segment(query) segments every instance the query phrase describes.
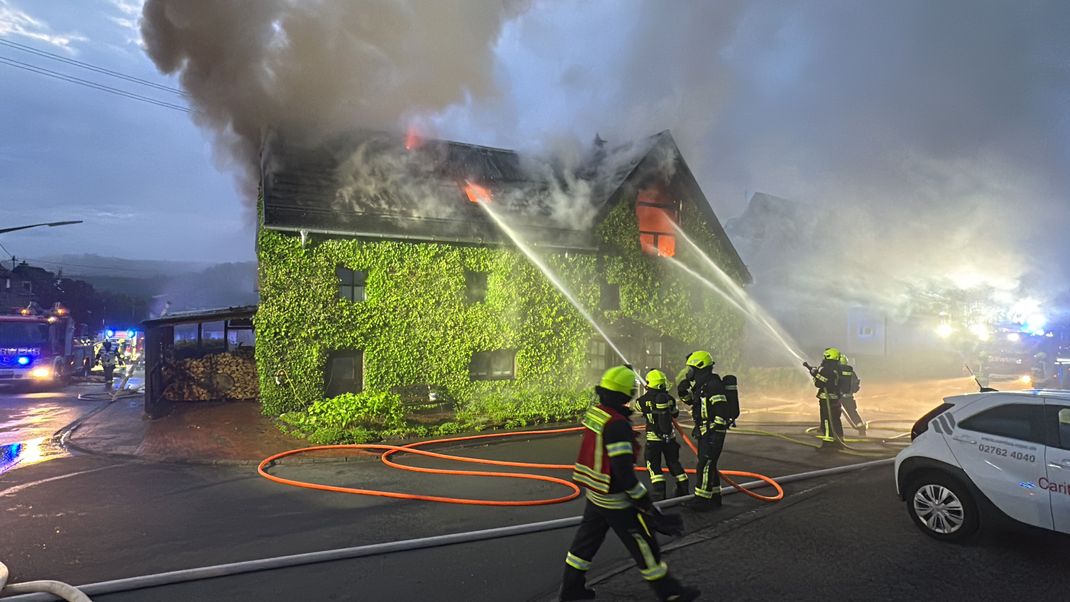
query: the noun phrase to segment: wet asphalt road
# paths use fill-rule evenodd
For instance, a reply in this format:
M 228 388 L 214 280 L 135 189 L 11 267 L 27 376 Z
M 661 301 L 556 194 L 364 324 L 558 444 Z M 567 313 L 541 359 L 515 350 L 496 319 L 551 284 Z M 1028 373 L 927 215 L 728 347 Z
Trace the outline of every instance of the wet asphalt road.
M 47 446 L 47 440 L 58 430 L 80 417 L 104 405 L 105 401 L 78 400 L 78 395 L 82 393 L 100 393 L 103 387 L 99 384 L 78 384 L 55 390 L 28 390 L 7 384 L 0 384 L 0 451 L 0 475 L 16 466 L 23 467 L 64 456 L 62 450 Z

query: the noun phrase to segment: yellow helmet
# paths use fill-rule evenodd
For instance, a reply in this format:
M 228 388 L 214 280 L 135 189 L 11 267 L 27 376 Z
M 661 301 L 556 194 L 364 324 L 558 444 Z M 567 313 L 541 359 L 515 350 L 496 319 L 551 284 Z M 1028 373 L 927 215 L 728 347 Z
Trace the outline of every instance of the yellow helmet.
M 650 370 L 646 376 L 647 387 L 653 389 L 663 389 L 667 388 L 667 377 L 661 370 Z
M 840 361 L 841 365 L 845 365 L 843 366 L 849 365 L 849 358 L 845 355 L 841 354 L 839 361 Z
M 839 349 L 832 347 L 828 347 L 824 352 L 824 358 L 828 360 L 839 361 L 842 355 Z
M 634 371 L 626 366 L 616 366 L 607 370 L 603 375 L 600 382 L 600 387 L 607 390 L 633 396 L 634 398 L 636 391 L 636 375 Z
M 714 362 L 710 353 L 706 351 L 695 351 L 687 358 L 687 366 L 696 368 L 697 369 L 703 369 L 712 366 Z

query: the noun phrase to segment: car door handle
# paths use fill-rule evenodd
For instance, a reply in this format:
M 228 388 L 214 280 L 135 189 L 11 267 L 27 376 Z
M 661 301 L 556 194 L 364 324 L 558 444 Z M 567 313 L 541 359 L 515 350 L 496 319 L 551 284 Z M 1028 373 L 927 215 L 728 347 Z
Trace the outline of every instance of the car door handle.
M 976 440 L 965 436 L 960 435 L 956 435 L 951 438 L 956 441 L 965 443 L 970 444 L 976 444 Z
M 1063 468 L 1070 469 L 1070 459 L 1064 459 L 1057 462 L 1049 462 L 1049 466 L 1056 468 Z

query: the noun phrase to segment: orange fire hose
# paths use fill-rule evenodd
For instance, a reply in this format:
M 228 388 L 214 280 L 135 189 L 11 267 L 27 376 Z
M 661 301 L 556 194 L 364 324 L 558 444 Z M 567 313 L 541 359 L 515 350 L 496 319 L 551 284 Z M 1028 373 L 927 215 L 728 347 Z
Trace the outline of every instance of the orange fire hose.
M 271 456 L 260 462 L 256 470 L 260 476 L 281 484 L 316 490 L 401 499 L 469 505 L 513 507 L 547 505 L 570 501 L 580 495 L 580 488 L 572 482 L 560 478 L 536 474 L 425 468 L 400 464 L 389 458 L 398 453 L 408 453 L 450 461 L 483 465 L 554 470 L 573 470 L 573 465 L 481 459 L 428 451 L 417 448 L 429 445 L 498 438 L 550 435 L 581 431 L 585 427 L 568 427 L 564 428 L 484 434 L 422 441 L 399 446 L 383 444 L 360 444 L 315 446 L 285 451 Z M 381 461 L 388 466 L 400 470 L 431 474 L 536 480 L 560 485 L 571 490 L 569 494 L 560 497 L 529 500 L 486 500 L 404 493 L 329 485 L 289 479 L 270 474 L 266 468 L 277 459 L 308 452 L 341 449 L 379 451 Z M 759 474 L 741 471 L 719 471 L 722 477 L 734 488 L 758 500 L 771 502 L 783 499 L 784 491 L 774 479 Z M 728 478 L 728 474 L 757 478 L 777 490 L 776 496 L 762 496 L 743 487 Z M 684 435 L 689 447 L 697 453 L 694 443 Z M 686 469 L 687 473 L 694 474 L 694 469 Z M 638 466 L 636 470 L 641 472 L 646 470 Z

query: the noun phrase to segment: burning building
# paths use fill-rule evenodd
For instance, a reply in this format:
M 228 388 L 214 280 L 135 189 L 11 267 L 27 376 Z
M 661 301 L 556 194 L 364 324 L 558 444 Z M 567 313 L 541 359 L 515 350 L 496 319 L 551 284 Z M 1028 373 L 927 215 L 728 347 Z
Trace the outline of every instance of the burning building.
M 263 147 L 258 243 L 260 303 L 255 319 L 261 396 L 268 414 L 298 410 L 319 399 L 347 393 L 392 391 L 462 403 L 483 396 L 514 400 L 537 391 L 582 391 L 607 366 L 624 361 L 488 216 L 490 209 L 534 250 L 637 369 L 679 370 L 688 352 L 708 347 L 722 366 L 736 367 L 743 319 L 662 257 L 686 260 L 691 249 L 676 244 L 674 222 L 678 224 L 741 285 L 751 279 L 668 131 L 617 150 L 600 143 L 573 165 L 534 161 L 514 151 L 453 142 L 378 135 L 352 135 L 310 148 L 273 137 Z

